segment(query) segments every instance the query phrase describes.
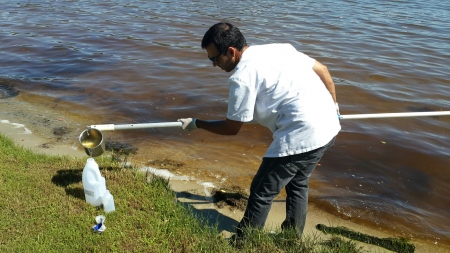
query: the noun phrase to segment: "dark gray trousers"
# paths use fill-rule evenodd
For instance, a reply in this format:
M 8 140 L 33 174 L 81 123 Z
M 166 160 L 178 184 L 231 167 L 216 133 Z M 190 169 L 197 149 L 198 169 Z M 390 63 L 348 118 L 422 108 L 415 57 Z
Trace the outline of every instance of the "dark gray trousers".
M 299 237 L 303 232 L 305 225 L 308 201 L 308 190 L 309 179 L 314 169 L 326 151 L 334 144 L 335 137 L 329 143 L 322 147 L 308 152 L 284 157 L 270 158 L 264 158 L 260 167 L 252 181 L 250 191 L 250 195 L 245 213 L 237 228 L 237 236 L 243 236 L 242 229 L 246 227 L 263 228 L 271 207 L 273 200 L 281 191 L 285 186 L 287 195 L 286 200 L 286 218 L 282 225 L 282 230 L 287 228 L 296 229 Z

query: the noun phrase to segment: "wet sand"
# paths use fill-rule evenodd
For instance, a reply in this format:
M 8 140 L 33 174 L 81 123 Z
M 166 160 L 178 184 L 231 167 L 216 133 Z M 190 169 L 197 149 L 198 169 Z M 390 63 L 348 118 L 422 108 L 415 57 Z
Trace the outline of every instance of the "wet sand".
M 40 153 L 52 155 L 66 155 L 74 157 L 88 157 L 78 142 L 78 136 L 86 127 L 80 123 L 80 116 L 70 114 L 51 103 L 33 103 L 21 100 L 20 96 L 14 98 L 0 99 L 0 104 L 3 109 L 0 113 L 0 133 L 12 139 L 16 144 Z M 212 185 L 220 185 L 223 179 L 215 175 L 206 175 L 201 179 L 191 175 L 183 175 L 182 170 L 174 171 L 170 180 L 171 186 L 176 193 L 179 201 L 187 205 L 191 205 L 195 208 L 196 212 L 214 223 L 218 221 L 220 230 L 224 237 L 229 237 L 234 231 L 234 227 L 242 217 L 243 213 L 241 210 L 233 209 L 227 206 L 220 208 L 215 204 L 211 195 Z M 358 232 L 382 238 L 395 237 L 387 232 L 359 225 L 325 212 L 310 203 L 305 230 L 305 234 L 314 237 L 328 237 L 314 227 L 319 224 L 336 227 L 343 226 Z M 273 205 L 266 224 L 266 230 L 277 230 L 284 218 L 285 208 L 284 198 L 280 197 L 274 201 Z M 416 252 L 450 252 L 450 248 L 429 244 L 419 241 L 410 241 L 416 246 Z M 382 248 L 362 243 L 357 243 L 370 252 L 392 252 Z M 143 162 L 139 160 L 133 161 L 133 157 L 129 158 L 136 167 L 142 166 Z M 56 130 L 60 128 L 68 129 L 65 133 L 59 136 Z

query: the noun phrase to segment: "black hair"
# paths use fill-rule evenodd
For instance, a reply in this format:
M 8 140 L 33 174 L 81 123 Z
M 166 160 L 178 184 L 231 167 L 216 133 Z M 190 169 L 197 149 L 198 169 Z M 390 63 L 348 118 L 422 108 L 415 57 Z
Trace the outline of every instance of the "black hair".
M 201 44 L 202 49 L 204 49 L 212 43 L 214 43 L 219 53 L 223 54 L 227 51 L 229 47 L 234 47 L 240 51 L 247 45 L 246 41 L 244 37 L 238 28 L 229 23 L 220 22 L 214 25 L 208 29 L 203 38 Z

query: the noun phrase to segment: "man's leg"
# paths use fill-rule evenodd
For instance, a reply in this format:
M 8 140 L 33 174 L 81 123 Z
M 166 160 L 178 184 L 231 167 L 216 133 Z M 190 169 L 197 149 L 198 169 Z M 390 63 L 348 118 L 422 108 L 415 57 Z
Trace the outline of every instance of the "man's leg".
M 242 229 L 246 227 L 262 228 L 265 223 L 272 204 L 273 199 L 275 198 L 286 185 L 297 173 L 296 168 L 290 165 L 290 157 L 282 157 L 278 158 L 263 158 L 263 160 L 258 171 L 252 181 L 250 189 L 250 194 L 246 210 L 242 219 L 237 228 L 237 236 L 242 238 Z
M 282 224 L 282 229 L 296 229 L 299 237 L 302 235 L 305 226 L 308 201 L 309 179 L 314 169 L 324 154 L 326 150 L 330 148 L 334 143 L 334 137 L 328 144 L 318 149 L 297 155 L 291 156 L 291 160 L 292 166 L 297 167 L 297 173 L 286 186 L 286 191 L 287 195 L 286 202 L 286 219 Z

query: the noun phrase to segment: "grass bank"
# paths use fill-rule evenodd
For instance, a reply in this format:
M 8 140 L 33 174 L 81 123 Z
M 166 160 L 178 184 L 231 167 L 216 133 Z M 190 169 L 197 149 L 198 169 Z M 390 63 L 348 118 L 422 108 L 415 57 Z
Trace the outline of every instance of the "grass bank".
M 196 217 L 190 209 L 176 201 L 176 196 L 165 179 L 157 178 L 148 181 L 149 175 L 132 169 L 120 167 L 120 164 L 106 157 L 95 158 L 105 179 L 107 187 L 114 196 L 116 211 L 105 214 L 102 208 L 94 207 L 86 203 L 82 183 L 82 171 L 87 159 L 36 154 L 29 150 L 18 147 L 7 137 L 0 134 L 0 252 L 238 252 L 228 241 L 220 236 L 217 227 L 213 224 L 205 224 L 201 217 Z M 239 252 L 363 252 L 352 241 L 335 237 L 330 240 L 320 240 L 316 238 L 304 238 L 300 240 L 288 235 L 273 235 L 259 231 L 253 231 Z M 91 230 L 97 215 L 106 215 L 106 231 L 100 235 Z

